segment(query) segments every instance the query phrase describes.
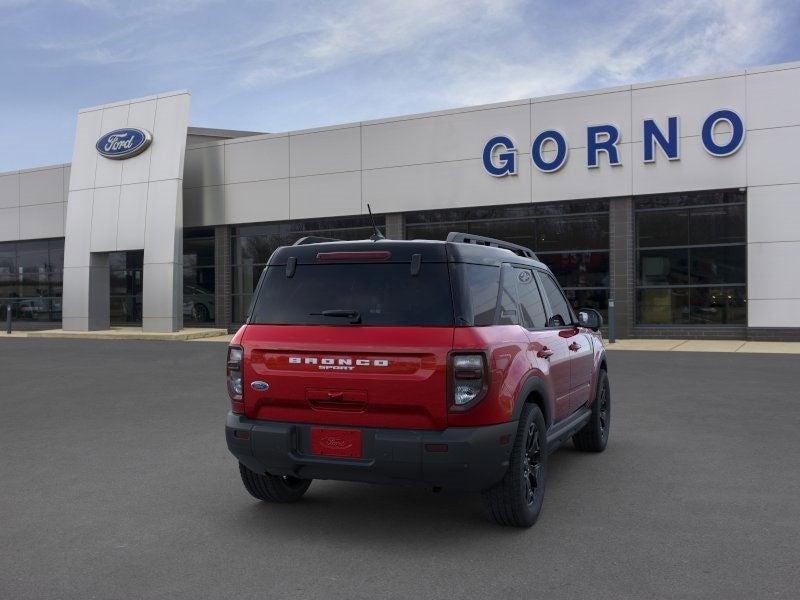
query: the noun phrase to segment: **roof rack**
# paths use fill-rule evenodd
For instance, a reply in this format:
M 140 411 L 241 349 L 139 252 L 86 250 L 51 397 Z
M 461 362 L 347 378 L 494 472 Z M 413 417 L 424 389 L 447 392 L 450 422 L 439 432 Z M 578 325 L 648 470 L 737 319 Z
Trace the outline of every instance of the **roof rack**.
M 538 259 L 533 251 L 526 247 L 497 239 L 478 235 L 469 234 L 458 232 L 450 232 L 445 240 L 448 242 L 463 243 L 488 246 L 506 249 L 520 256 L 537 260 Z
M 334 238 L 330 238 L 315 236 L 307 236 L 299 239 L 292 244 L 294 246 L 304 245 L 309 244 L 329 242 L 336 242 L 341 240 Z

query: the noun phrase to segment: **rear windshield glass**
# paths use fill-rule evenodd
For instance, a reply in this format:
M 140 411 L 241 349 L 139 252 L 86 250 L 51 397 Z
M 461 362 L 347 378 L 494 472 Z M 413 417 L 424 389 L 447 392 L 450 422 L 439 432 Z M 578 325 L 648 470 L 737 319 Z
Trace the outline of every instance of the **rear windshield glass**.
M 412 277 L 409 263 L 338 264 L 298 265 L 292 277 L 286 277 L 286 267 L 279 265 L 268 267 L 263 284 L 254 305 L 250 322 L 254 324 L 348 325 L 353 320 L 349 317 L 320 315 L 324 311 L 340 311 L 357 312 L 363 325 L 432 326 L 453 326 L 453 311 L 447 265 L 443 263 L 423 263 L 418 274 Z

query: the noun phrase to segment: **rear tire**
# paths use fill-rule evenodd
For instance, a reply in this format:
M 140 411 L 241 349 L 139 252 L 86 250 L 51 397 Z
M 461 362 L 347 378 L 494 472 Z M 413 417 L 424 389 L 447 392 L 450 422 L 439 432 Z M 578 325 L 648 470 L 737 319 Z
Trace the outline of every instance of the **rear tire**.
M 577 433 L 572 438 L 575 446 L 578 450 L 596 453 L 604 451 L 607 445 L 610 431 L 611 417 L 611 400 L 609 380 L 605 370 L 600 370 L 598 377 L 596 396 L 592 406 L 592 410 L 590 418 L 586 425 Z
M 518 527 L 530 527 L 536 522 L 541 510 L 544 496 L 547 473 L 546 425 L 541 411 L 537 405 L 528 403 L 523 409 L 513 447 L 508 471 L 500 482 L 482 493 L 488 517 L 497 524 Z
M 295 502 L 303 496 L 311 484 L 311 480 L 306 480 L 288 476 L 284 477 L 267 474 L 260 474 L 252 471 L 239 462 L 239 469 L 242 481 L 247 491 L 254 497 L 265 502 L 282 503 L 288 503 Z

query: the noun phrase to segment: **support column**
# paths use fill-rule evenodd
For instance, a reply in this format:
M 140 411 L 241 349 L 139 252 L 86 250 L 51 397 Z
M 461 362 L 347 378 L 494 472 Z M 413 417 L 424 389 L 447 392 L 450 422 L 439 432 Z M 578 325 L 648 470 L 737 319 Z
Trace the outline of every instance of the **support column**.
M 633 203 L 631 197 L 611 198 L 610 205 L 609 223 L 610 261 L 610 297 L 615 301 L 616 313 L 616 334 L 618 338 L 624 339 L 632 336 L 635 314 L 635 272 L 634 265 L 635 259 L 633 221 Z
M 386 223 L 386 237 L 390 239 L 401 240 L 405 239 L 405 228 L 404 215 L 401 213 L 393 213 L 385 215 Z
M 231 253 L 231 228 L 226 225 L 215 226 L 215 326 L 229 329 L 231 325 L 232 306 Z

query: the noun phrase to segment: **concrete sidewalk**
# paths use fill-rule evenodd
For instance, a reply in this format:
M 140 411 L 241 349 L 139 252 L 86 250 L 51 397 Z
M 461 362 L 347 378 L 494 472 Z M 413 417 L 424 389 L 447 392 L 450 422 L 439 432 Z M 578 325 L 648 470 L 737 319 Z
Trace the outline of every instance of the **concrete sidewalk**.
M 607 350 L 660 351 L 695 352 L 747 353 L 800 354 L 800 342 L 776 342 L 729 340 L 702 340 L 636 339 L 623 339 L 611 344 L 605 339 Z
M 60 329 L 21 331 L 14 331 L 10 335 L 4 332 L 0 332 L 0 339 L 13 337 L 18 338 L 51 338 L 113 340 L 150 340 L 187 341 L 196 339 L 226 337 L 228 330 L 220 328 L 186 328 L 176 332 L 161 333 L 145 332 L 139 327 L 113 327 L 109 330 L 91 331 L 86 332 L 80 331 L 67 331 Z

